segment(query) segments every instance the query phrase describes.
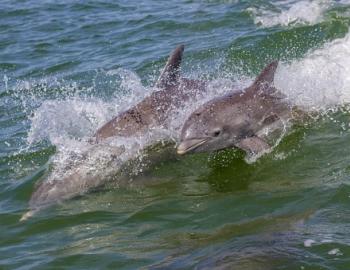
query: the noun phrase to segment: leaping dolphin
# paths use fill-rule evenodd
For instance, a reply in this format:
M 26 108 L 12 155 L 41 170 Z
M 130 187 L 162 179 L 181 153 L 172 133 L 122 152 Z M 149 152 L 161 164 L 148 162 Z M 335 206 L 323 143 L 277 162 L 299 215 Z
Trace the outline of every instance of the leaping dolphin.
M 180 106 L 184 102 L 194 97 L 205 88 L 205 82 L 183 78 L 180 77 L 180 66 L 184 50 L 184 45 L 180 45 L 171 54 L 158 80 L 155 85 L 156 91 L 136 105 L 126 111 L 121 113 L 104 125 L 96 132 L 92 141 L 96 144 L 89 148 L 83 159 L 78 162 L 75 162 L 75 166 L 71 169 L 60 180 L 53 177 L 48 177 L 53 179 L 42 181 L 35 189 L 30 199 L 29 204 L 30 211 L 23 215 L 21 220 L 25 220 L 39 209 L 74 197 L 85 193 L 92 189 L 104 184 L 113 177 L 116 173 L 123 165 L 123 161 L 118 158 L 121 153 L 125 150 L 121 147 L 111 147 L 103 142 L 106 138 L 114 136 L 128 137 L 141 134 L 152 128 L 166 125 L 167 118 L 172 111 Z M 100 154 L 104 156 L 104 164 L 105 168 L 99 172 L 89 169 L 93 164 L 94 159 L 98 159 Z
M 205 152 L 218 150 L 226 148 L 235 147 L 242 149 L 250 156 L 255 155 L 259 155 L 270 150 L 271 147 L 263 134 L 273 130 L 288 122 L 293 117 L 293 108 L 284 98 L 284 96 L 273 86 L 274 75 L 279 62 L 275 61 L 267 65 L 251 86 L 241 91 L 236 91 L 230 94 L 212 100 L 206 103 L 193 112 L 185 122 L 181 132 L 180 143 L 177 148 L 177 153 L 181 155 L 186 153 L 197 152 Z
M 179 45 L 170 56 L 155 86 L 159 90 L 154 92 L 143 100 L 138 104 L 115 117 L 98 129 L 94 136 L 97 142 L 112 136 L 128 136 L 142 133 L 151 127 L 160 126 L 164 126 L 169 113 L 175 108 L 180 106 L 186 101 L 194 97 L 205 89 L 205 82 L 197 80 L 193 80 L 180 77 L 180 66 L 184 49 L 184 45 Z

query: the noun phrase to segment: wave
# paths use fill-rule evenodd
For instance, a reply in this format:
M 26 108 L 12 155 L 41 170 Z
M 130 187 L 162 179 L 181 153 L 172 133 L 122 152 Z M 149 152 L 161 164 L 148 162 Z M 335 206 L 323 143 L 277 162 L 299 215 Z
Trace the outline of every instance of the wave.
M 134 105 L 156 89 L 143 86 L 140 77 L 133 72 L 121 69 L 104 72 L 109 79 L 114 76 L 114 80 L 119 80 L 119 85 L 108 99 L 89 95 L 84 96 L 76 95 L 61 99 L 44 99 L 31 116 L 31 125 L 28 137 L 28 145 L 47 139 L 56 146 L 57 152 L 52 159 L 53 168 L 49 175 L 48 180 L 66 179 L 79 173 L 87 179 L 94 178 L 99 178 L 96 185 L 101 183 L 112 175 L 117 174 L 124 164 L 136 159 L 137 161 L 132 169 L 132 174 L 137 174 L 143 171 L 148 162 L 143 160 L 148 155 L 143 151 L 160 141 L 167 142 L 176 142 L 181 128 L 185 120 L 193 110 L 205 102 L 213 98 L 230 92 L 234 89 L 242 89 L 252 83 L 253 79 L 233 80 L 227 78 L 227 74 L 223 78 L 219 78 L 209 81 L 205 92 L 178 108 L 174 108 L 167 121 L 166 128 L 162 127 L 151 129 L 140 135 L 127 138 L 116 137 L 110 138 L 104 143 L 96 145 L 91 145 L 88 140 L 100 126 L 122 111 Z M 281 63 L 276 73 L 275 82 L 276 87 L 285 94 L 289 102 L 308 111 L 321 111 L 346 105 L 350 102 L 350 80 L 349 76 L 350 62 L 350 33 L 343 38 L 335 40 L 314 51 L 310 51 L 303 59 L 294 60 L 289 63 Z
M 279 1 L 276 3 L 272 4 L 267 7 L 263 6 L 259 7 L 251 7 L 247 9 L 253 16 L 255 24 L 260 25 L 264 27 L 270 27 L 279 25 L 286 26 L 297 24 L 315 24 L 319 22 L 323 19 L 325 12 L 332 7 L 332 1 L 328 0 L 300 1 L 293 1 L 288 0 L 284 1 Z
M 337 39 L 331 42 L 327 43 L 321 48 L 307 53 L 304 58 L 280 65 L 275 78 L 275 85 L 287 96 L 289 101 L 296 105 L 305 109 L 314 111 L 322 110 L 326 110 L 330 108 L 345 106 L 350 103 L 350 33 L 343 38 Z

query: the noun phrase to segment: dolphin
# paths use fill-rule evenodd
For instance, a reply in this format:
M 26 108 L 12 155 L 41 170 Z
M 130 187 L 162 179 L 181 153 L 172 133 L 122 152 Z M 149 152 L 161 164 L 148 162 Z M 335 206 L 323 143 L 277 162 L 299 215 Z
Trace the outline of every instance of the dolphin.
M 127 136 L 141 134 L 148 130 L 149 128 L 162 126 L 166 128 L 166 120 L 170 112 L 179 107 L 185 102 L 194 97 L 199 93 L 204 91 L 206 82 L 202 81 L 189 79 L 180 77 L 180 66 L 184 49 L 184 45 L 179 45 L 170 56 L 158 80 L 155 85 L 155 88 L 160 90 L 154 92 L 136 105 L 118 115 L 98 129 L 94 136 L 96 142 L 99 142 L 109 137 L 118 136 Z
M 170 113 L 205 89 L 205 82 L 201 81 L 184 78 L 180 77 L 180 65 L 182 60 L 184 49 L 184 45 L 179 45 L 171 54 L 155 85 L 156 90 L 149 96 L 131 108 L 121 113 L 105 124 L 94 134 L 91 145 L 81 159 L 73 162 L 73 165 L 68 164 L 67 169 L 63 176 L 58 179 L 54 174 L 49 175 L 48 179 L 38 184 L 35 189 L 30 199 L 29 204 L 30 211 L 23 215 L 21 220 L 25 220 L 41 209 L 56 203 L 81 195 L 110 181 L 115 179 L 117 173 L 122 169 L 126 162 L 118 158 L 126 150 L 121 146 L 118 147 L 109 145 L 106 139 L 110 137 L 127 137 L 140 135 L 152 128 L 166 126 L 166 121 Z M 103 168 L 99 171 L 93 170 L 95 160 L 103 159 Z
M 293 116 L 293 106 L 286 101 L 285 96 L 274 87 L 273 80 L 279 62 L 275 61 L 265 67 L 261 73 L 250 87 L 240 91 L 234 91 L 224 96 L 213 99 L 202 105 L 191 114 L 185 122 L 181 131 L 180 142 L 177 148 L 177 154 L 182 155 L 187 153 L 204 152 L 209 152 L 227 148 L 235 147 L 243 150 L 247 153 L 249 157 L 259 156 L 271 150 L 271 146 L 266 135 L 266 134 L 283 127 L 287 127 Z

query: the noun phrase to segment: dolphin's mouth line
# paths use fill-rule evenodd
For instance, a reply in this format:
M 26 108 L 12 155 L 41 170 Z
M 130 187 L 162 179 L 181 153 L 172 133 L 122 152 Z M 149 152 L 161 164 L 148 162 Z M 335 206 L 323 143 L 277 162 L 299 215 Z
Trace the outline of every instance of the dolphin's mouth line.
M 182 155 L 187 153 L 197 148 L 205 143 L 209 140 L 209 138 L 205 138 L 203 139 L 194 139 L 181 142 L 177 148 L 177 154 Z

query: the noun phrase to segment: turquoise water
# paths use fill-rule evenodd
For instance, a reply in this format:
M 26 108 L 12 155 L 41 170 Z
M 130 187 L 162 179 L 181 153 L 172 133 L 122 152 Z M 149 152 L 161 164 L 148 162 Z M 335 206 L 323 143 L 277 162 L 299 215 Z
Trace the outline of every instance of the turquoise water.
M 6 1 L 0 2 L 0 269 L 290 269 L 350 269 L 350 132 L 348 104 L 350 100 L 350 2 L 346 1 L 150 1 Z M 262 67 L 275 58 L 281 60 L 274 83 L 292 102 L 318 116 L 312 121 L 293 128 L 270 153 L 251 164 L 246 163 L 240 151 L 228 150 L 213 154 L 200 154 L 163 160 L 153 165 L 145 172 L 129 178 L 121 184 L 117 180 L 101 190 L 89 193 L 44 210 L 25 222 L 18 221 L 27 210 L 29 199 L 36 183 L 45 179 L 84 147 L 83 141 L 105 122 L 149 93 L 170 51 L 182 42 L 186 46 L 182 71 L 185 77 L 208 79 L 213 87 L 206 95 L 206 99 L 215 97 L 235 87 L 249 85 Z M 184 108 L 185 117 L 202 100 Z M 176 118 L 173 123 L 175 135 L 178 128 Z

